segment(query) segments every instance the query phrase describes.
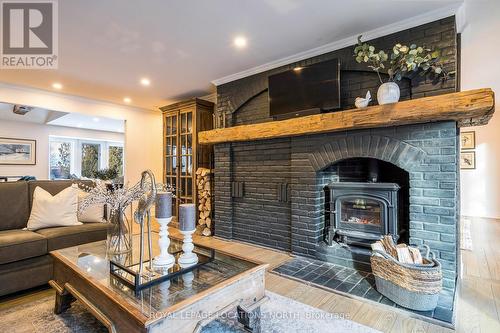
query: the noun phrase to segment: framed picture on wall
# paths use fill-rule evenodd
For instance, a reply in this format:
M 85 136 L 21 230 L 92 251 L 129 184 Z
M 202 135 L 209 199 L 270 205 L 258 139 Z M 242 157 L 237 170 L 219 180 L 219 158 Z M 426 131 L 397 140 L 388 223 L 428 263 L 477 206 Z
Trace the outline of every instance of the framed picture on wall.
M 475 132 L 473 131 L 469 131 L 465 132 L 461 132 L 460 137 L 461 150 L 462 149 L 475 149 Z
M 463 169 L 475 169 L 476 165 L 475 155 L 475 151 L 471 151 L 469 152 L 461 152 L 460 155 L 460 168 Z
M 36 165 L 36 140 L 22 139 L 4 138 L 0 138 L 0 165 Z

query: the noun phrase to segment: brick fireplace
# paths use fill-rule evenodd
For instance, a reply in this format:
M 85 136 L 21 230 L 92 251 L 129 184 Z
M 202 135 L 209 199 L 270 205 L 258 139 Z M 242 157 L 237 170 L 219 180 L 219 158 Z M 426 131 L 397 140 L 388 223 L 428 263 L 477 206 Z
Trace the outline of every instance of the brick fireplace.
M 400 203 L 404 207 L 399 214 L 400 230 L 410 244 L 427 244 L 435 251 L 443 266 L 445 288 L 454 288 L 457 265 L 457 237 L 459 200 L 458 145 L 458 132 L 455 121 L 377 129 L 353 131 L 292 138 L 216 145 L 215 150 L 215 201 L 216 209 L 215 235 L 223 238 L 240 240 L 267 246 L 351 267 L 370 271 L 367 253 L 357 246 L 346 246 L 340 242 L 333 242 L 332 247 L 327 244 L 325 232 L 328 218 L 325 207 L 328 203 L 324 188 L 334 181 L 342 182 L 342 177 L 352 181 L 352 175 L 343 176 L 339 168 L 331 167 L 342 161 L 360 158 L 371 158 L 407 172 L 409 180 L 405 183 L 404 177 L 393 180 L 394 172 L 384 174 L 383 169 L 379 171 L 379 178 L 396 181 L 402 193 L 407 195 Z M 244 183 L 244 192 L 242 197 L 231 197 L 231 182 Z M 278 200 L 278 188 L 284 184 L 288 185 L 288 200 Z
M 332 224 L 329 186 L 347 182 L 383 184 L 393 188 L 399 187 L 396 200 L 398 208 L 392 211 L 397 217 L 396 233 L 400 240 L 414 244 L 427 244 L 435 251 L 443 265 L 444 287 L 454 289 L 457 269 L 457 238 L 459 209 L 458 130 L 456 121 L 441 122 L 359 130 L 252 141 L 214 144 L 214 162 L 215 236 L 244 241 L 274 248 L 348 267 L 370 270 L 367 249 L 352 235 L 343 243 L 341 235 L 328 235 Z M 271 74 L 295 67 L 335 58 L 341 59 L 341 102 L 343 110 L 352 108 L 355 96 L 363 96 L 369 88 L 374 96 L 379 83 L 374 73 L 367 72 L 352 59 L 353 50 L 349 47 L 218 86 L 216 116 L 224 118 L 227 127 L 273 121 L 269 116 L 269 104 L 267 92 L 267 77 Z M 451 17 L 374 40 L 373 45 L 384 48 L 397 42 L 422 44 L 442 49 L 447 56 L 447 66 L 450 71 L 457 70 L 455 19 Z M 435 84 L 417 76 L 401 83 L 402 100 L 442 94 L 458 91 L 454 77 L 443 84 Z M 378 164 L 377 180 L 373 180 L 373 170 L 363 163 L 369 160 Z

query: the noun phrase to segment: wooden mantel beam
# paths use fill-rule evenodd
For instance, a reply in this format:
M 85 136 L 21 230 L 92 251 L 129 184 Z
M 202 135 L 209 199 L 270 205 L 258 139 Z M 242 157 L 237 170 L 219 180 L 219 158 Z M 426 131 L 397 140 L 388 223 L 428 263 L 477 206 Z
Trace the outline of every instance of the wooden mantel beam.
M 307 116 L 279 121 L 274 121 L 250 125 L 243 125 L 200 132 L 197 137 L 200 144 L 213 144 L 226 142 L 249 141 L 306 135 L 349 130 L 395 126 L 451 120 L 457 121 L 460 126 L 486 125 L 494 112 L 494 94 L 491 89 L 485 88 L 399 102 L 394 104 L 380 105 L 364 108 Z

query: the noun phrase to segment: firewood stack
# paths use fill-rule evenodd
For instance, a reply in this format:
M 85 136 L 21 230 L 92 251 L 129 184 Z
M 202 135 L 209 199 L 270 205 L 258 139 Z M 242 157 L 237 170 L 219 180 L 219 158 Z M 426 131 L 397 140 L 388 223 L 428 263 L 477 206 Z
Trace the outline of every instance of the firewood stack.
M 211 217 L 212 209 L 211 177 L 211 169 L 203 168 L 199 167 L 196 172 L 196 178 L 198 197 L 198 202 L 199 218 L 198 223 L 199 227 L 202 231 L 202 235 L 207 236 L 211 236 L 211 229 L 212 221 Z

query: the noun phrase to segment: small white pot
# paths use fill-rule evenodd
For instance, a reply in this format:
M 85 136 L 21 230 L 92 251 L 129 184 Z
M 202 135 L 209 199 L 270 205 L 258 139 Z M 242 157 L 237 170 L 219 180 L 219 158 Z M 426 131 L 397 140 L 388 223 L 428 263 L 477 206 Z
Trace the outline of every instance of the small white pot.
M 394 103 L 398 102 L 400 97 L 400 89 L 398 85 L 394 82 L 386 82 L 388 83 L 383 83 L 379 88 L 377 92 L 377 100 L 379 105 Z

